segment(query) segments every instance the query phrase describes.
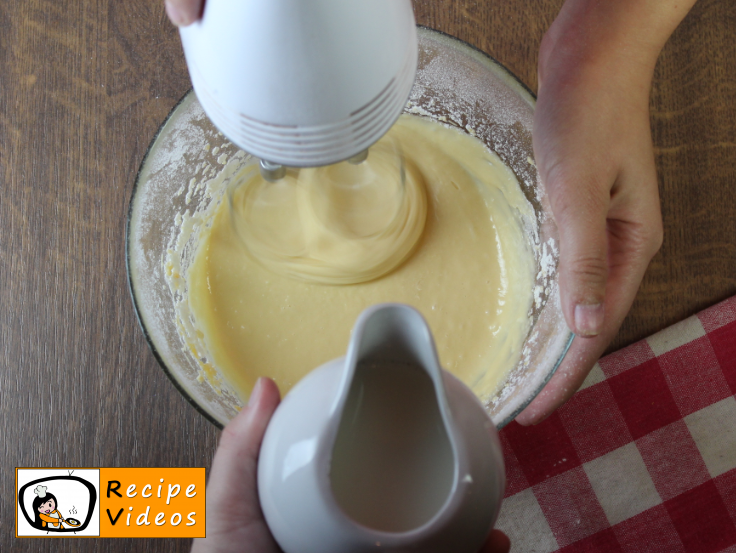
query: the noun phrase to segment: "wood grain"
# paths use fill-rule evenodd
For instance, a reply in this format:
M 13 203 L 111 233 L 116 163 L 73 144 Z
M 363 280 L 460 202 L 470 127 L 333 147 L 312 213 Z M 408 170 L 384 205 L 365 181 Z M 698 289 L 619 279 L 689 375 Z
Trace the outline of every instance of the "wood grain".
M 0 447 L 2 482 L 0 551 L 189 551 L 187 540 L 15 540 L 12 530 L 14 512 L 14 466 L 209 466 L 219 433 L 182 399 L 152 358 L 135 319 L 127 287 L 124 258 L 125 217 L 135 174 L 147 147 L 165 115 L 190 86 L 177 33 L 167 20 L 159 0 L 69 0 L 21 0 L 0 3 L 0 356 L 0 411 L 3 420 Z M 624 346 L 736 293 L 736 45 L 736 5 L 730 0 L 701 0 L 667 44 L 657 67 L 652 94 L 652 125 L 666 233 L 663 248 L 652 263 L 633 308 L 612 348 Z M 524 1 L 416 0 L 417 22 L 455 35 L 492 55 L 535 90 L 537 46 L 563 2 Z

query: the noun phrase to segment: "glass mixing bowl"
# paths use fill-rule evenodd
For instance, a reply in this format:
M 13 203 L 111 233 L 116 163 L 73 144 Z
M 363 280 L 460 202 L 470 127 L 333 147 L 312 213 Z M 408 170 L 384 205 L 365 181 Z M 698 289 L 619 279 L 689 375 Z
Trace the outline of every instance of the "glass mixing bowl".
M 127 225 L 127 263 L 129 283 L 137 315 L 153 354 L 179 391 L 214 424 L 222 427 L 243 403 L 207 360 L 206 352 L 187 306 L 186 272 L 194 257 L 198 234 L 217 205 L 226 199 L 226 190 L 235 167 L 247 162 L 249 157 L 223 137 L 205 115 L 192 90 L 183 97 L 160 128 L 141 165 L 132 194 Z M 547 196 L 533 161 L 532 129 L 535 100 L 533 94 L 497 61 L 459 40 L 436 31 L 420 27 L 418 72 L 406 111 L 441 121 L 476 136 L 503 159 L 515 174 L 526 197 L 534 208 L 535 219 L 522 222 L 535 252 L 537 272 L 531 316 L 533 323 L 522 350 L 521 360 L 486 406 L 495 424 L 500 427 L 511 421 L 538 393 L 555 372 L 574 338 L 561 313 L 557 278 L 558 256 L 558 233 Z

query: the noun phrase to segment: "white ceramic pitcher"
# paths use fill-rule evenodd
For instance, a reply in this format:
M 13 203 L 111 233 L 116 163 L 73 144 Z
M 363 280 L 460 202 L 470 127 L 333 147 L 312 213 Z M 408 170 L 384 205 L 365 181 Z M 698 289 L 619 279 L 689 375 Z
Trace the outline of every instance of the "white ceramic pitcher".
M 346 356 L 320 366 L 299 382 L 279 405 L 267 429 L 259 458 L 258 489 L 265 518 L 278 543 L 286 553 L 353 553 L 375 551 L 438 553 L 476 553 L 496 520 L 505 486 L 503 454 L 495 428 L 474 393 L 452 375 L 440 368 L 432 335 L 423 317 L 413 307 L 397 304 L 381 304 L 365 310 L 356 322 Z

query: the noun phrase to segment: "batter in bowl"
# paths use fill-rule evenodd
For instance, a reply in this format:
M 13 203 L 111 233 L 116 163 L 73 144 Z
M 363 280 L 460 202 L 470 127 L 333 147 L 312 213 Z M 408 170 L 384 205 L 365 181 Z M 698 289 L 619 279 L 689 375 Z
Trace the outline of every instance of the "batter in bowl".
M 322 267 L 322 278 L 303 277 L 278 259 L 290 249 L 306 251 L 298 232 L 286 233 L 270 244 L 262 234 L 259 244 L 248 241 L 233 223 L 228 202 L 222 202 L 211 225 L 201 233 L 199 249 L 188 275 L 189 305 L 216 368 L 244 400 L 260 375 L 274 378 L 283 395 L 310 370 L 345 353 L 351 328 L 362 309 L 380 302 L 401 302 L 417 308 L 427 320 L 433 333 L 442 365 L 470 386 L 483 401 L 491 398 L 512 368 L 519 362 L 522 346 L 530 328 L 535 272 L 533 250 L 522 220 L 533 220 L 533 212 L 512 172 L 478 140 L 460 131 L 417 116 L 404 115 L 372 150 L 367 163 L 388 144 L 399 144 L 408 173 L 406 187 L 417 185 L 419 193 L 402 193 L 400 202 L 384 212 L 384 221 L 367 231 L 364 222 L 332 237 L 328 251 L 350 250 L 339 240 L 354 240 L 356 236 L 367 245 L 373 261 L 361 265 L 361 255 L 351 257 L 341 270 L 344 277 L 352 269 L 364 273 L 353 282 L 331 281 L 338 274 Z M 305 196 L 289 191 L 286 200 L 298 211 Z M 234 191 L 236 211 L 248 203 Z M 393 231 L 394 240 L 369 241 Z M 273 189 L 277 202 L 286 198 Z M 387 171 L 396 169 L 390 162 Z
M 343 162 L 323 167 L 288 170 L 287 175 L 276 182 L 265 181 L 255 165 L 242 171 L 230 193 L 233 220 L 247 250 L 261 264 L 278 274 L 306 281 L 327 284 L 356 284 L 380 278 L 400 265 L 412 252 L 422 234 L 427 214 L 426 187 L 421 173 L 411 161 L 404 158 L 401 145 L 395 138 L 388 137 L 371 147 L 370 160 L 357 164 Z

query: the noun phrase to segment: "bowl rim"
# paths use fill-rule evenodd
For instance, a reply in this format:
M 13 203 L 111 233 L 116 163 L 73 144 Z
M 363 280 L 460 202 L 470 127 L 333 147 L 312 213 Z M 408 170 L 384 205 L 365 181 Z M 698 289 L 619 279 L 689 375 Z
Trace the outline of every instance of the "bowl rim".
M 125 239 L 125 263 L 128 288 L 132 301 L 136 318 L 149 348 L 160 367 L 176 389 L 186 400 L 197 411 L 218 428 L 223 429 L 224 425 L 198 403 L 178 380 L 163 359 L 158 350 L 142 319 L 141 311 L 138 301 L 131 271 L 131 246 L 132 242 L 131 235 L 131 222 L 134 212 L 136 195 L 141 184 L 141 177 L 149 157 L 161 133 L 182 103 L 194 92 L 191 86 L 171 109 L 155 133 L 148 146 L 137 171 L 130 199 L 126 218 Z
M 149 157 L 163 130 L 179 108 L 194 92 L 191 86 L 171 109 L 158 128 L 148 145 L 137 171 L 132 189 L 126 218 L 125 237 L 125 261 L 128 290 L 132 300 L 135 315 L 146 342 L 154 357 L 165 374 L 177 390 L 192 407 L 220 430 L 225 426 L 196 401 L 179 381 L 164 361 L 144 324 L 131 272 L 131 220 L 133 216 L 136 196 L 141 182 L 141 177 Z M 536 96 L 531 89 L 512 72 L 495 58 L 479 48 L 461 39 L 442 31 L 422 25 L 417 25 L 418 34 L 433 36 L 466 50 L 493 65 L 515 85 L 519 87 L 519 92 L 524 95 L 532 108 L 536 107 Z M 575 335 L 568 329 L 567 341 L 554 365 L 530 397 L 496 425 L 500 429 L 516 418 L 538 395 L 558 370 L 571 346 Z

